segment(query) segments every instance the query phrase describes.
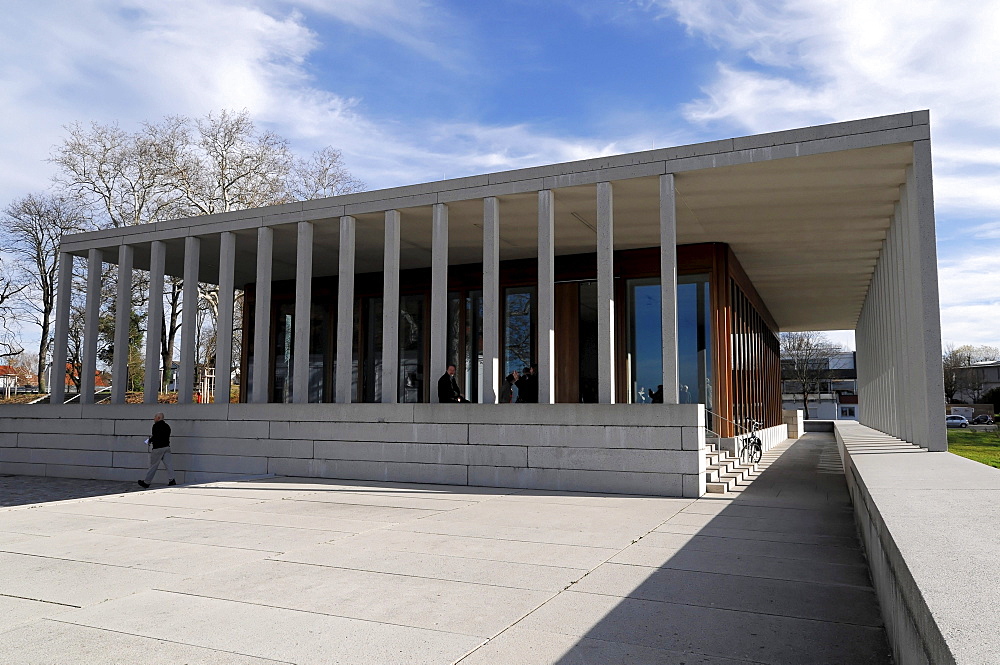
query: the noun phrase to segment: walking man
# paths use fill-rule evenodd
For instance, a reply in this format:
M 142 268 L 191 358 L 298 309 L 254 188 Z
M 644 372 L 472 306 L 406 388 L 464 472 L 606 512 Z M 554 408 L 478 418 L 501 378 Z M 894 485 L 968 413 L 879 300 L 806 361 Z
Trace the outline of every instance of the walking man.
M 175 474 L 170 455 L 170 439 L 171 427 L 165 422 L 163 413 L 157 413 L 154 417 L 150 438 L 148 440 L 151 447 L 150 454 L 150 465 L 144 480 L 138 480 L 138 485 L 148 489 L 162 459 L 168 473 L 168 486 L 176 485 Z

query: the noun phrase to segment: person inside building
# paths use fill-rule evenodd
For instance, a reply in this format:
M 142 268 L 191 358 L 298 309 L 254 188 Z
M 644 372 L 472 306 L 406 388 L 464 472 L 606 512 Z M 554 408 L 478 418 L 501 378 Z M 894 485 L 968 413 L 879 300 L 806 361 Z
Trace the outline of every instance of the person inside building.
M 439 402 L 444 403 L 467 403 L 470 401 L 464 397 L 458 385 L 455 375 L 457 367 L 453 364 L 448 364 L 446 371 L 438 381 L 438 392 Z

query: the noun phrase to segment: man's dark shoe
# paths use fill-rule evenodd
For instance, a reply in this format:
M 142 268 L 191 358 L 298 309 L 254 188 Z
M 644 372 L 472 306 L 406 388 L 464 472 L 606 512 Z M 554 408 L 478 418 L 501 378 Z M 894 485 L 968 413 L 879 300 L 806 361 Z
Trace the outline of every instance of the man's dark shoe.
M 176 485 L 176 481 L 175 479 L 171 479 L 168 483 L 168 486 L 174 486 Z
M 150 487 L 150 485 L 144 481 L 142 480 L 138 480 L 138 485 L 145 489 Z

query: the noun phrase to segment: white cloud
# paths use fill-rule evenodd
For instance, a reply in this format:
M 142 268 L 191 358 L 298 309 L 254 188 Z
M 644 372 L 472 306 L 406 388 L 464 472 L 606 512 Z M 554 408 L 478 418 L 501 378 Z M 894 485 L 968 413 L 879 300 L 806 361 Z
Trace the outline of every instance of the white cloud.
M 1000 88 L 996 64 L 995 36 L 1000 30 L 1000 4 L 941 0 L 884 0 L 876 4 L 862 0 L 750 0 L 736 4 L 720 0 L 655 0 L 649 3 L 684 24 L 690 32 L 720 47 L 717 76 L 703 88 L 704 96 L 686 106 L 687 117 L 694 123 L 719 122 L 757 132 L 930 108 L 935 149 L 937 201 L 946 208 L 1000 210 L 995 177 L 1000 174 L 1000 151 L 992 147 L 1000 140 Z M 969 174 L 970 165 L 981 169 Z
M 943 344 L 986 344 L 997 345 L 1000 339 L 996 320 L 1000 317 L 1000 262 L 996 257 L 996 252 L 990 247 L 973 249 L 970 244 L 970 249 L 960 258 L 940 259 L 939 264 L 939 295 L 941 307 L 942 337 Z

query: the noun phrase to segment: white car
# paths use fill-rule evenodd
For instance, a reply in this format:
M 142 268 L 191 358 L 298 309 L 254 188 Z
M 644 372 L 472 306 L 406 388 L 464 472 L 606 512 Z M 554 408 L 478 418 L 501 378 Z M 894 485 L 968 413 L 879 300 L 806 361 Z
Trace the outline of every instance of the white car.
M 969 426 L 969 422 L 966 417 L 959 415 L 948 415 L 946 418 L 946 426 L 949 428 L 966 428 Z

